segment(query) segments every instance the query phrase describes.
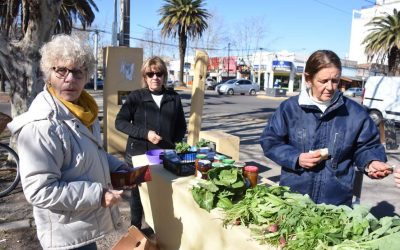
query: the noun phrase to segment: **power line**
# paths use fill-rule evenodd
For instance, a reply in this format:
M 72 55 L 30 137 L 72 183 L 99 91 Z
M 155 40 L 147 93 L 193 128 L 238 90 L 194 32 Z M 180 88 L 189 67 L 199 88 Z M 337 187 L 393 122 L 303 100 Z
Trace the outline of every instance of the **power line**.
M 338 8 L 336 7 L 321 1 L 317 0 L 312 0 L 319 3 L 323 5 L 336 10 L 343 13 L 352 15 L 352 13 Z
M 194 46 L 190 46 L 187 48 L 194 49 L 200 49 L 208 51 L 223 51 L 228 49 L 229 51 L 236 52 L 240 52 L 245 50 L 248 51 L 255 51 L 259 50 L 259 48 L 239 49 L 234 49 L 225 47 L 223 48 L 218 48 L 202 47 Z M 129 36 L 128 38 L 132 40 L 156 44 L 161 45 L 174 47 L 179 48 L 179 45 L 177 44 L 168 43 L 153 41 L 145 39 Z M 112 34 L 111 32 L 105 30 L 95 29 L 85 29 L 76 27 L 72 27 L 72 29 L 74 29 L 85 32 L 97 32 L 101 33 Z M 125 34 L 123 35 L 127 36 L 129 35 Z

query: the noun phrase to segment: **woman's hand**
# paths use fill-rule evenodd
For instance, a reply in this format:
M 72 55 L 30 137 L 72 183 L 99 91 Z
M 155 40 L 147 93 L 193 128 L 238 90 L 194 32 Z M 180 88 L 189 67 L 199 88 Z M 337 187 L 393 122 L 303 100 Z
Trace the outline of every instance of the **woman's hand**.
M 400 168 L 396 168 L 394 171 L 394 177 L 396 185 L 396 186 L 400 188 Z
M 163 138 L 158 135 L 157 134 L 155 131 L 150 130 L 148 133 L 148 141 L 154 144 L 158 144 L 162 139 Z
M 322 158 L 321 154 L 319 150 L 315 151 L 313 151 L 306 153 L 301 153 L 299 157 L 299 165 L 303 168 L 307 169 L 311 169 L 315 167 L 320 161 L 321 163 Z
M 387 176 L 392 173 L 392 168 L 388 165 L 385 163 L 378 161 L 371 161 L 366 170 L 367 173 L 370 178 L 375 179 L 381 179 Z
M 121 194 L 122 196 L 123 191 L 121 190 L 109 190 L 103 189 L 102 199 L 101 203 L 102 207 L 109 207 L 120 202 L 122 199 Z

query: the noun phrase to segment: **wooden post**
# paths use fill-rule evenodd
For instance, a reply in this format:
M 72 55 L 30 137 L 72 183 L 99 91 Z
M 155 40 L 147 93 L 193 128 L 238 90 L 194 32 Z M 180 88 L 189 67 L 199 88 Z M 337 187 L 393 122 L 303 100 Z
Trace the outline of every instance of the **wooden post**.
M 205 82 L 207 70 L 208 60 L 209 59 L 208 54 L 204 51 L 200 50 L 196 50 L 196 53 L 194 67 L 194 78 L 192 88 L 192 94 L 190 115 L 189 119 L 188 134 L 188 145 L 194 146 L 198 142 L 199 138 L 199 133 L 201 129 L 201 122 L 203 111 L 204 100 Z

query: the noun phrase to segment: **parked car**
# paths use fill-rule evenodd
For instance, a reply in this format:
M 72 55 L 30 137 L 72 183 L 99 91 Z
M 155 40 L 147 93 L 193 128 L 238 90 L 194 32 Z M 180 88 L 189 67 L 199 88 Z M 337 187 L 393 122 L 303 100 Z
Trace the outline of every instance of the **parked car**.
M 217 84 L 216 80 L 213 80 L 215 79 L 209 77 L 209 78 L 206 79 L 205 83 L 205 87 L 207 90 L 211 90 L 215 89 L 215 85 Z
M 365 89 L 363 97 L 362 103 L 367 109 L 371 118 L 372 118 L 378 126 L 382 120 L 393 120 L 397 123 L 400 123 L 400 101 L 399 97 L 400 89 L 400 77 L 372 76 L 370 76 L 365 84 Z
M 168 80 L 165 87 L 168 89 L 174 90 L 175 85 L 173 81 L 172 80 Z
M 97 78 L 97 90 L 101 90 L 103 89 L 104 81 L 103 79 L 99 78 Z M 94 89 L 94 79 L 91 78 L 89 82 L 85 84 L 85 89 Z
M 355 87 L 347 89 L 344 93 L 345 96 L 349 96 L 353 97 L 357 96 L 361 96 L 363 91 L 362 88 Z
M 237 93 L 242 94 L 256 95 L 256 94 L 260 89 L 259 85 L 249 80 L 243 79 L 231 79 L 221 84 L 216 87 L 216 92 L 221 95 L 224 94 L 233 95 Z

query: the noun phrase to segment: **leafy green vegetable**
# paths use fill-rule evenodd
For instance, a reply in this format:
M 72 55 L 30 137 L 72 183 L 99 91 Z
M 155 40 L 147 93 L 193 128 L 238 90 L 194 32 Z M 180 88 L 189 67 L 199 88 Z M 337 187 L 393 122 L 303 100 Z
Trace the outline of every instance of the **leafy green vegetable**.
M 243 224 L 251 229 L 253 237 L 263 243 L 268 243 L 286 249 L 315 249 L 324 250 L 331 249 L 335 250 L 364 249 L 384 249 L 392 250 L 399 249 L 400 243 L 400 218 L 396 216 L 377 219 L 370 213 L 368 208 L 356 205 L 352 208 L 345 206 L 338 206 L 314 203 L 309 196 L 290 192 L 289 187 L 258 185 L 251 189 L 245 189 L 243 177 L 237 170 L 227 167 L 211 169 L 208 173 L 209 181 L 200 183 L 192 189 L 193 196 L 200 207 L 209 210 L 218 207 L 224 209 L 224 215 L 223 222 L 225 226 Z
M 209 180 L 198 183 L 198 186 L 192 188 L 192 194 L 196 202 L 200 207 L 209 211 L 215 207 L 219 207 L 225 209 L 232 207 L 233 203 L 237 202 L 243 195 L 245 191 L 245 184 L 244 179 L 240 171 L 239 172 L 236 168 L 224 167 L 209 170 L 208 173 Z
M 201 139 L 196 143 L 196 147 L 201 148 L 199 147 L 204 147 L 208 146 L 210 142 L 209 140 Z
M 185 153 L 190 151 L 191 146 L 187 143 L 183 141 L 181 142 L 179 142 L 175 144 L 175 149 L 177 153 Z

